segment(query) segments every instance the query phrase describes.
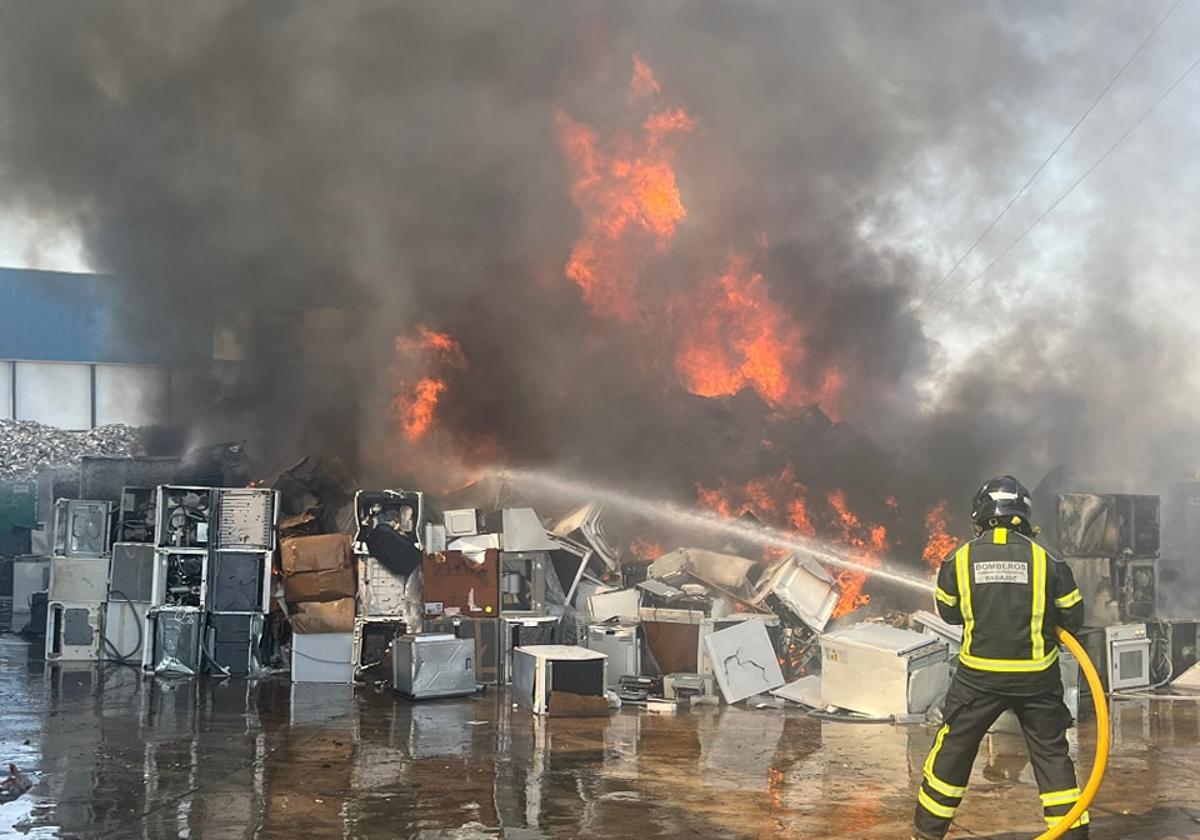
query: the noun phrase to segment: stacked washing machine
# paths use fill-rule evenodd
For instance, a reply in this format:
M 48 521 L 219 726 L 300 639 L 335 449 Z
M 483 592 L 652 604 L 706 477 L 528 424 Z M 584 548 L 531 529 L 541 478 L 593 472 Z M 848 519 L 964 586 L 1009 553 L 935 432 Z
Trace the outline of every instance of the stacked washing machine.
M 156 491 L 154 487 L 124 486 L 122 490 L 117 512 L 117 520 L 114 530 L 116 540 L 112 547 L 104 625 L 102 656 L 105 660 L 137 666 L 142 663 L 147 615 L 154 602 L 154 580 L 155 550 L 154 540 Z
M 423 493 L 416 491 L 390 490 L 359 491 L 354 498 L 357 523 L 354 547 L 358 569 L 359 607 L 355 620 L 352 647 L 355 674 L 387 660 L 394 640 L 417 626 L 420 620 L 420 577 L 423 549 L 420 538 L 420 528 L 424 515 Z
M 220 490 L 214 546 L 210 549 L 205 591 L 206 619 L 204 629 L 203 648 L 211 668 L 218 673 L 231 676 L 247 676 L 262 666 L 259 655 L 265 619 L 270 609 L 271 587 L 271 560 L 275 547 L 278 496 L 275 491 L 261 488 L 227 488 Z
M 46 633 L 46 661 L 67 661 L 98 660 L 101 654 L 103 636 L 102 623 L 108 585 L 112 506 L 106 501 L 60 499 L 55 504 L 53 553 L 50 563 Z
M 142 663 L 147 670 L 161 674 L 195 675 L 203 669 L 227 676 L 245 676 L 256 670 L 263 626 L 270 603 L 271 562 L 279 500 L 275 491 L 261 488 L 221 488 L 163 485 L 157 488 L 151 597 L 144 624 Z

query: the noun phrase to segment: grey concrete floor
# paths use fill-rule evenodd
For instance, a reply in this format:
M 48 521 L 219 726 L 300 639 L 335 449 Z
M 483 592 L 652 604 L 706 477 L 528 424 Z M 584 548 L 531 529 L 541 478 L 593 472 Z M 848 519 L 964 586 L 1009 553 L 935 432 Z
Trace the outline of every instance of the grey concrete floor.
M 74 664 L 46 667 L 19 638 L 0 637 L 0 761 L 14 761 L 37 782 L 25 796 L 0 807 L 3 836 L 137 838 L 626 838 L 907 838 L 915 789 L 934 732 L 931 728 L 853 725 L 819 722 L 795 711 L 707 708 L 665 717 L 627 708 L 606 718 L 541 720 L 511 709 L 503 694 L 411 705 L 376 687 L 293 686 L 277 678 L 258 682 L 144 679 L 132 669 Z M 1114 710 L 1114 752 L 1106 784 L 1092 810 L 1095 838 L 1200 838 L 1200 702 L 1122 701 Z M 994 736 L 985 744 L 952 837 L 1032 838 L 1042 829 L 1036 792 L 1020 738 Z M 1094 743 L 1094 725 L 1085 722 L 1078 734 L 1086 766 Z

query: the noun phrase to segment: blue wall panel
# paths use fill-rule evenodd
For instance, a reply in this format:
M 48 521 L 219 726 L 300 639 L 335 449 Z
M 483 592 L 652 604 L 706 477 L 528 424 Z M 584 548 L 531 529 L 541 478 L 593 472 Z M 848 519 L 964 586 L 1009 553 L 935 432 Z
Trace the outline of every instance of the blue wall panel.
M 0 268 L 0 359 L 167 364 L 201 362 L 211 358 L 211 324 L 193 323 L 180 330 L 168 346 L 147 346 L 132 339 L 140 332 L 137 324 L 121 323 L 127 318 L 119 317 L 125 284 L 109 276 Z

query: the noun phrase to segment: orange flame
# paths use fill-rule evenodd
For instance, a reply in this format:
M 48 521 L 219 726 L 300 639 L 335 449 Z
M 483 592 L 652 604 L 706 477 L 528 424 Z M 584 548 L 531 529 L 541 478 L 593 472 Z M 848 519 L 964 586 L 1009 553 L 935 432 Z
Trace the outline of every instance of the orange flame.
M 852 558 L 863 565 L 878 566 L 882 563 L 880 556 L 887 548 L 887 531 L 883 525 L 866 525 L 849 509 L 844 491 L 834 490 L 826 494 L 827 502 L 837 515 L 841 533 L 840 543 L 851 550 Z M 833 617 L 838 617 L 870 602 L 870 597 L 862 591 L 869 576 L 866 570 L 844 569 L 837 573 L 836 577 L 843 590 L 838 603 L 834 608 Z
M 806 536 L 811 536 L 816 532 L 810 520 L 806 501 L 807 487 L 796 479 L 794 469 L 789 465 L 776 476 L 767 476 L 749 481 L 744 486 L 731 488 L 723 484 L 715 488 L 696 486 L 698 505 L 730 519 L 748 512 L 765 522 L 791 525 L 792 529 Z
M 411 443 L 421 439 L 433 425 L 436 408 L 441 395 L 448 387 L 444 381 L 425 377 L 417 381 L 410 391 L 398 395 L 396 399 L 396 408 L 400 425 L 404 435 Z
M 665 315 L 658 301 L 644 299 L 642 279 L 651 260 L 669 249 L 678 226 L 688 217 L 674 168 L 679 144 L 696 127 L 693 118 L 681 107 L 664 107 L 640 116 L 640 130 L 603 134 L 561 110 L 556 113 L 556 134 L 572 178 L 570 197 L 582 216 L 582 230 L 565 263 L 564 274 L 579 287 L 585 304 L 598 316 L 645 327 L 656 340 L 663 335 L 663 320 L 679 327 L 666 332 L 675 373 L 687 391 L 706 398 L 729 396 L 751 387 L 775 407 L 792 408 L 818 403 L 835 420 L 843 386 L 841 371 L 830 365 L 819 371 L 806 371 L 805 335 L 793 317 L 771 297 L 768 283 L 743 254 L 732 254 L 723 272 L 700 280 L 690 289 L 670 294 Z M 644 108 L 658 98 L 662 88 L 647 62 L 635 55 L 630 82 L 629 107 Z M 765 233 L 757 238 L 764 251 L 768 246 Z
M 678 138 L 694 129 L 694 122 L 684 110 L 675 108 L 652 113 L 643 121 L 639 137 L 619 133 L 603 142 L 595 129 L 560 110 L 555 117 L 559 142 L 573 175 L 571 198 L 583 216 L 583 230 L 565 265 L 566 276 L 580 287 L 585 302 L 597 314 L 632 322 L 639 311 L 634 297 L 642 270 L 651 255 L 665 251 L 679 223 L 687 216 L 673 168 Z M 646 63 L 635 57 L 631 90 L 642 97 L 658 92 L 658 84 Z
M 819 530 L 813 518 L 807 487 L 796 479 L 794 469 L 789 465 L 778 475 L 754 479 L 741 486 L 696 487 L 699 506 L 728 518 L 750 512 L 767 523 L 781 527 L 788 526 L 794 531 L 805 536 L 815 536 Z M 821 511 L 821 529 L 832 536 L 835 543 L 847 550 L 851 558 L 865 566 L 875 567 L 880 565 L 889 545 L 887 527 L 865 521 L 851 510 L 844 490 L 834 490 L 824 494 L 824 505 Z M 867 570 L 841 569 L 833 573 L 842 593 L 832 615 L 838 617 L 868 603 L 870 597 L 862 591 L 870 575 Z M 765 551 L 764 560 L 778 559 L 779 552 Z
M 716 488 L 708 488 L 698 485 L 696 488 L 698 504 L 702 508 L 713 511 L 723 518 L 733 518 L 732 510 L 733 504 L 725 490 Z
M 665 553 L 661 544 L 644 540 L 636 537 L 629 545 L 629 549 L 630 553 L 640 560 L 647 561 L 656 559 Z
M 707 280 L 693 294 L 677 296 L 671 305 L 680 322 L 688 326 L 675 356 L 675 366 L 687 391 L 706 397 L 733 395 L 745 387 L 752 387 L 766 400 L 777 405 L 801 405 L 816 402 L 832 407 L 842 386 L 837 370 L 828 370 L 821 384 L 814 392 L 795 380 L 794 373 L 803 369 L 806 357 L 802 332 L 785 311 L 773 302 L 762 274 L 751 269 L 749 258 L 735 253 L 720 276 Z
M 653 96 L 661 92 L 661 88 L 651 68 L 640 56 L 635 54 L 633 58 L 633 74 L 630 89 L 631 96 L 641 98 Z
M 923 557 L 929 567 L 935 571 L 939 569 L 942 560 L 957 548 L 958 540 L 949 533 L 947 525 L 948 513 L 948 504 L 945 500 L 941 500 L 926 513 L 925 520 L 926 528 L 928 535 L 927 542 L 923 553 Z
M 398 383 L 396 395 L 392 402 L 392 414 L 404 437 L 412 444 L 420 440 L 433 428 L 439 401 L 449 387 L 444 375 L 448 372 L 466 367 L 466 359 L 459 344 L 447 333 L 433 331 L 425 325 L 418 325 L 415 336 L 400 336 L 395 339 L 394 345 L 398 366 L 404 369 L 418 368 L 426 372 L 414 379 L 402 378 Z

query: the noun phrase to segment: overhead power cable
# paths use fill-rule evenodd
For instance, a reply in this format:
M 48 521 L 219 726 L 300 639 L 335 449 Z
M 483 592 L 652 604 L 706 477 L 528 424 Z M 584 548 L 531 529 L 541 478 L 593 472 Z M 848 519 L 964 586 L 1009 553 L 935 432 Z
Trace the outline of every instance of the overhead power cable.
M 1090 167 L 1086 170 L 1012 242 L 1005 248 L 977 274 L 941 305 L 936 311 L 941 313 L 980 279 L 1018 244 L 1039 224 L 1049 215 L 1136 130 L 1151 112 L 1162 102 L 1200 65 L 1200 58 L 1196 58 L 1189 66 L 1106 150 Z
M 914 306 L 915 311 L 930 301 L 950 278 L 971 255 L 1021 197 L 1066 144 L 1128 68 L 1134 62 L 1183 0 L 1175 0 L 1155 26 L 1145 37 L 1116 72 L 1043 161 L 1011 197 L 1001 211 L 962 254 L 940 280 L 933 285 Z

